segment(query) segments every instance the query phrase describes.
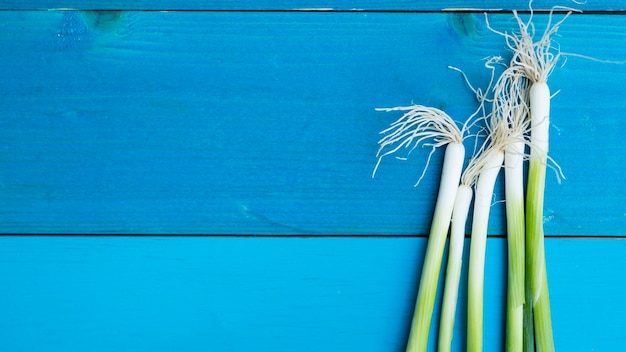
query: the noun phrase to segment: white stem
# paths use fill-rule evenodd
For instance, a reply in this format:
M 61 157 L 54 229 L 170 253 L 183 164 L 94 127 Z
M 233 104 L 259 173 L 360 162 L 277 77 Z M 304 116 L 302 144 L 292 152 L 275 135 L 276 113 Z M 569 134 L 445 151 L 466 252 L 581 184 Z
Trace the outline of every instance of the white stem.
M 460 182 L 461 174 L 465 157 L 465 149 L 462 143 L 449 143 L 446 148 L 442 170 L 440 185 L 436 207 L 435 210 L 441 213 L 448 223 L 449 222 L 452 214 L 458 186 Z M 449 223 L 445 225 L 447 230 L 449 227 Z
M 547 161 L 550 107 L 550 92 L 546 83 L 534 83 L 530 89 L 531 127 L 531 151 L 528 176 L 526 203 L 526 266 L 529 289 L 529 294 L 533 311 L 536 350 L 542 352 L 551 352 L 555 350 L 551 318 L 544 242 L 543 223 L 543 213 L 546 167 Z
M 457 188 L 459 184 L 465 156 L 465 149 L 462 143 L 451 143 L 447 145 L 443 164 L 438 196 L 431 226 L 430 233 L 419 286 L 417 300 L 407 347 L 407 351 L 426 351 L 430 326 L 442 260 Z
M 511 352 L 522 351 L 523 345 L 523 312 L 525 300 L 525 235 L 524 212 L 524 191 L 523 168 L 524 142 L 520 141 L 507 145 L 505 149 L 505 188 L 508 254 L 507 303 L 506 351 Z
M 450 351 L 453 334 L 453 330 L 458 296 L 458 290 L 461 272 L 466 223 L 473 194 L 472 187 L 463 184 L 458 187 L 453 210 L 450 233 L 450 243 L 446 273 L 439 334 L 438 347 L 439 352 L 445 352 Z
M 531 119 L 531 153 L 529 169 L 529 182 L 530 188 L 527 199 L 527 207 L 531 214 L 528 231 L 531 237 L 527 239 L 527 252 L 532 261 L 530 268 L 530 288 L 533 299 L 533 305 L 537 301 L 543 282 L 541 273 L 545 264 L 545 259 L 543 233 L 543 213 L 545 178 L 545 173 L 547 162 L 547 155 L 549 147 L 550 103 L 550 91 L 546 82 L 533 83 L 529 92 Z
M 506 189 L 514 195 L 523 197 L 524 193 L 523 184 L 524 183 L 523 176 L 523 163 L 525 144 L 523 141 L 518 141 L 507 145 L 505 149 L 505 171 Z
M 484 272 L 487 236 L 488 222 L 493 192 L 496 180 L 504 160 L 504 152 L 494 150 L 485 163 L 477 181 L 476 186 L 472 227 L 468 279 L 468 322 L 467 351 L 482 351 L 483 319 L 483 306 Z
M 550 90 L 546 82 L 542 82 L 531 84 L 529 92 L 531 119 L 531 132 L 532 144 L 531 153 L 547 156 L 549 140 L 550 110 Z

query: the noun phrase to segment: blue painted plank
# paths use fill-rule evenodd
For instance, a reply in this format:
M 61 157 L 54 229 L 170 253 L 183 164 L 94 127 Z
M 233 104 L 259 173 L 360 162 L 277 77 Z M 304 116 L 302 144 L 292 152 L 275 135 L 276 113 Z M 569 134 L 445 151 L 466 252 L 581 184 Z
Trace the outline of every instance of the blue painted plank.
M 223 351 L 269 350 L 274 351 L 401 351 L 406 339 L 425 239 L 416 238 L 312 238 L 126 237 L 3 237 L 0 242 L 0 343 L 6 351 Z M 547 239 L 548 265 L 556 346 L 561 351 L 619 351 L 626 347 L 625 317 L 626 304 L 623 299 L 626 283 L 621 273 L 626 264 L 626 241 L 614 239 L 553 239 Z M 504 277 L 503 262 L 505 245 L 503 239 L 489 239 L 488 244 L 485 301 L 485 351 L 501 351 L 503 343 Z M 461 303 L 457 320 L 453 350 L 463 350 L 465 325 L 463 315 L 465 304 Z
M 528 9 L 529 0 L 511 0 L 503 1 L 491 0 L 473 1 L 449 0 L 415 1 L 407 0 L 362 0 L 358 1 L 350 0 L 266 0 L 244 1 L 240 0 L 228 1 L 170 0 L 140 0 L 130 1 L 116 0 L 110 1 L 78 0 L 0 0 L 0 9 L 42 10 L 51 9 L 111 10 L 321 10 L 366 11 L 370 10 L 385 11 L 431 11 L 457 9 L 484 9 L 495 10 Z M 624 1 L 616 0 L 588 1 L 589 2 L 535 0 L 532 5 L 536 9 L 549 9 L 555 5 L 573 7 L 582 10 L 625 10 Z
M 399 116 L 377 112 L 373 108 L 417 103 L 445 108 L 455 119 L 463 119 L 473 108 L 473 100 L 459 75 L 445 68 L 448 64 L 463 68 L 475 84 L 485 84 L 487 76 L 480 59 L 493 54 L 507 55 L 502 39 L 486 30 L 482 14 L 366 13 L 271 13 L 13 11 L 0 13 L 0 62 L 5 73 L 0 84 L 0 233 L 340 234 L 427 234 L 436 191 L 441 154 L 436 152 L 423 184 L 412 188 L 427 158 L 427 150 L 414 153 L 408 163 L 390 159 L 382 164 L 376 179 L 370 179 L 380 131 Z M 546 197 L 546 233 L 550 235 L 624 235 L 626 196 L 623 185 L 626 164 L 622 131 L 626 130 L 624 91 L 626 65 L 607 64 L 573 57 L 550 78 L 554 90 L 561 89 L 553 103 L 552 154 L 568 177 L 560 185 L 549 176 Z M 564 51 L 613 60 L 626 58 L 626 16 L 585 15 L 571 17 L 562 27 L 558 41 Z M 490 234 L 502 234 L 502 203 L 495 203 Z M 492 26 L 502 30 L 511 29 L 510 15 L 492 15 Z M 547 16 L 537 15 L 539 26 Z

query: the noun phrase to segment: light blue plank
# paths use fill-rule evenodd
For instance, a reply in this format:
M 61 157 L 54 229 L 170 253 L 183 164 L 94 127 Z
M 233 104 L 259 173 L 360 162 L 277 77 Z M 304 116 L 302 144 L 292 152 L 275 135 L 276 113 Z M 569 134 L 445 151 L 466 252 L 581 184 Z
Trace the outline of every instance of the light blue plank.
M 473 108 L 473 99 L 458 74 L 447 69 L 447 64 L 464 68 L 475 84 L 484 84 L 487 74 L 480 60 L 488 55 L 507 54 L 502 39 L 486 30 L 482 14 L 337 13 L 71 12 L 14 11 L 0 13 L 0 62 L 5 73 L 0 85 L 0 233 L 19 233 L 416 234 L 427 233 L 437 185 L 441 154 L 434 155 L 427 177 L 417 189 L 412 187 L 425 163 L 427 151 L 415 152 L 408 163 L 390 159 L 382 164 L 376 179 L 370 179 L 380 131 L 399 116 L 377 112 L 373 108 L 418 103 L 445 108 L 455 119 L 463 119 Z M 554 90 L 561 89 L 553 104 L 552 154 L 568 177 L 559 185 L 549 176 L 546 197 L 546 234 L 551 235 L 624 235 L 626 196 L 623 186 L 626 160 L 622 133 L 626 128 L 623 97 L 626 67 L 572 58 L 550 78 Z M 559 43 L 563 50 L 604 59 L 626 58 L 625 16 L 573 16 L 562 27 Z M 496 203 L 490 234 L 502 234 L 502 203 Z M 493 15 L 491 20 L 494 27 L 505 31 L 513 26 L 508 15 Z M 547 17 L 536 15 L 541 24 Z
M 236 0 L 232 1 L 168 0 L 139 0 L 131 1 L 115 0 L 111 1 L 79 0 L 0 0 L 0 9 L 20 9 L 24 10 L 67 9 L 98 10 L 295 10 L 346 10 L 365 11 L 369 10 L 412 11 L 433 11 L 447 9 L 487 9 L 494 10 L 527 9 L 529 1 L 525 0 L 509 0 L 505 1 L 489 0 L 478 1 L 444 0 L 421 1 L 401 0 L 307 0 L 260 0 L 250 1 Z M 583 10 L 626 10 L 623 1 L 615 0 L 590 1 L 586 2 L 537 0 L 532 2 L 535 9 L 549 9 L 556 5 L 572 7 Z
M 266 238 L 142 237 L 0 237 L 0 343 L 5 351 L 225 351 L 402 351 L 412 311 L 418 272 L 425 240 L 416 238 Z M 619 351 L 626 347 L 625 319 L 626 307 L 623 297 L 626 287 L 621 271 L 625 266 L 626 241 L 611 239 L 548 239 L 547 246 L 554 329 L 557 348 L 561 351 Z M 503 335 L 504 272 L 502 267 L 504 240 L 491 238 L 488 243 L 485 301 L 485 351 L 501 351 Z M 465 324 L 461 304 L 455 333 L 454 350 L 463 350 Z

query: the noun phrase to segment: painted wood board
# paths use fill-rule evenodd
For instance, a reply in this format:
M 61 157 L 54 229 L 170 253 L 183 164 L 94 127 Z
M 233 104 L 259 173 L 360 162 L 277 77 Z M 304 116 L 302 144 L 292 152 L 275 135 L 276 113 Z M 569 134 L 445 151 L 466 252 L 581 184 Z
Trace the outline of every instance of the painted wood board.
M 250 350 L 293 351 L 402 351 L 412 313 L 419 269 L 425 242 L 423 238 L 267 237 L 163 237 L 1 236 L 0 241 L 0 312 L 0 343 L 5 351 L 198 351 L 217 350 L 226 352 Z M 613 239 L 577 239 L 549 238 L 546 243 L 556 347 L 562 351 L 616 351 L 626 349 L 624 279 L 615 269 L 625 267 L 626 241 Z M 504 274 L 501 264 L 504 259 L 505 240 L 495 238 L 488 241 L 485 301 L 485 351 L 501 351 L 503 346 Z M 462 290 L 453 350 L 464 350 L 464 294 Z
M 181 236 L 0 236 L 0 344 L 3 350 L 62 351 L 239 351 L 243 350 L 302 351 L 401 351 L 406 340 L 425 243 L 423 235 L 428 231 L 441 155 L 435 154 L 425 181 L 413 188 L 428 151 L 417 151 L 409 161 L 386 160 L 376 179 L 370 179 L 378 131 L 398 116 L 373 112 L 374 107 L 420 102 L 444 108 L 460 119 L 472 109 L 472 100 L 459 77 L 445 68 L 448 63 L 464 68 L 473 82 L 485 83 L 479 59 L 503 48 L 501 39 L 487 32 L 480 13 L 383 13 L 438 10 L 441 3 L 362 2 L 368 13 L 351 12 L 351 4 L 336 1 L 328 6 L 345 12 L 262 12 L 268 10 L 327 6 L 322 2 L 154 2 L 26 1 L 14 4 L 0 0 L 0 9 L 42 9 L 64 7 L 142 11 L 0 11 L 0 63 L 5 73 L 0 85 L 0 233 L 177 234 Z M 623 123 L 625 67 L 572 57 L 550 80 L 560 92 L 554 100 L 553 154 L 568 177 L 560 184 L 549 178 L 546 217 L 547 251 L 557 348 L 566 351 L 614 351 L 626 348 L 623 266 L 625 215 Z M 613 61 L 626 57 L 624 19 L 617 15 L 575 15 L 564 24 L 558 41 L 563 50 Z M 488 243 L 486 351 L 502 350 L 505 251 L 500 183 Z M 464 350 L 463 308 L 459 313 L 454 349 Z M 494 28 L 510 28 L 509 14 L 490 16 Z M 586 10 L 609 10 L 613 2 L 584 4 Z M 237 235 L 232 237 L 183 236 L 209 233 Z M 206 12 L 161 12 L 157 10 L 210 10 Z M 519 6 L 509 1 L 504 8 Z
M 528 9 L 529 1 L 521 0 L 498 1 L 494 0 L 473 1 L 447 0 L 421 1 L 399 0 L 364 0 L 358 1 L 336 0 L 284 0 L 228 1 L 170 0 L 162 0 L 152 1 L 146 0 L 124 1 L 120 0 L 108 1 L 78 0 L 0 0 L 0 9 L 44 10 L 49 9 L 113 10 L 217 10 L 221 11 L 244 10 L 284 10 L 325 11 L 329 10 L 356 11 L 433 11 L 459 9 L 470 10 L 482 9 L 495 10 Z M 626 9 L 623 2 L 618 0 L 586 1 L 555 1 L 537 0 L 533 2 L 533 9 L 549 9 L 556 5 L 574 7 L 581 10 L 622 11 Z
M 0 13 L 0 62 L 5 73 L 0 85 L 0 233 L 268 234 L 344 234 L 407 235 L 428 233 L 442 155 L 435 152 L 423 183 L 413 188 L 426 162 L 429 150 L 417 150 L 406 163 L 389 158 L 383 162 L 375 179 L 371 179 L 379 134 L 398 114 L 375 112 L 374 108 L 418 103 L 443 108 L 456 119 L 464 119 L 476 106 L 460 75 L 446 68 L 450 64 L 464 69 L 474 85 L 485 85 L 488 75 L 481 60 L 488 55 L 507 55 L 503 39 L 487 30 L 482 14 L 436 13 L 317 13 L 9 11 Z M 624 187 L 624 88 L 626 65 L 610 64 L 570 57 L 565 66 L 557 69 L 550 80 L 554 90 L 561 90 L 553 101 L 552 155 L 567 176 L 560 184 L 551 172 L 546 182 L 546 235 L 609 236 L 624 234 L 626 201 Z M 558 40 L 561 50 L 608 60 L 626 58 L 626 17 L 615 15 L 584 15 L 571 17 L 563 25 Z M 502 235 L 501 182 L 495 195 L 490 234 Z M 492 26 L 501 30 L 512 29 L 511 15 L 490 15 Z M 537 14 L 538 26 L 548 17 Z

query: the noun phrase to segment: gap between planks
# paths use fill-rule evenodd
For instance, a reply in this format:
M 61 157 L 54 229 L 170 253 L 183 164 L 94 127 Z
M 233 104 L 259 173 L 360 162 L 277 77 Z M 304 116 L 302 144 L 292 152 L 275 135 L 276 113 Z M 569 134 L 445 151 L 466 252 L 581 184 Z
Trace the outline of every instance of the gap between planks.
M 185 12 L 210 13 L 221 13 L 225 12 L 230 13 L 371 13 L 408 14 L 413 13 L 417 14 L 460 13 L 474 13 L 478 14 L 482 13 L 497 14 L 510 14 L 514 11 L 509 9 L 453 8 L 446 8 L 438 10 L 405 10 L 383 9 L 344 9 L 322 8 L 269 9 L 236 9 L 232 10 L 224 9 L 135 9 L 117 9 L 113 8 L 93 9 L 67 8 L 51 8 L 47 9 L 35 8 L 22 8 L 18 9 L 0 9 L 0 12 L 57 11 L 74 11 L 97 12 Z M 626 15 L 626 10 L 585 10 L 587 11 L 573 12 L 572 15 Z M 553 10 L 545 9 L 534 9 L 531 13 L 538 14 L 563 14 L 570 12 L 566 7 Z M 517 12 L 521 14 L 530 14 L 531 11 L 527 9 L 518 9 Z
M 358 238 L 369 239 L 376 238 L 380 239 L 415 238 L 427 238 L 428 234 L 394 234 L 390 235 L 376 234 L 275 234 L 180 234 L 88 234 L 90 233 L 78 234 L 48 233 L 39 234 L 1 233 L 0 237 L 104 237 L 176 237 L 219 238 L 302 238 L 326 238 Z M 545 235 L 546 240 L 555 239 L 590 239 L 607 240 L 626 239 L 626 235 L 605 236 L 587 235 Z M 497 238 L 502 239 L 507 237 L 503 234 L 490 234 L 487 238 Z M 465 239 L 471 239 L 471 235 L 467 234 Z

